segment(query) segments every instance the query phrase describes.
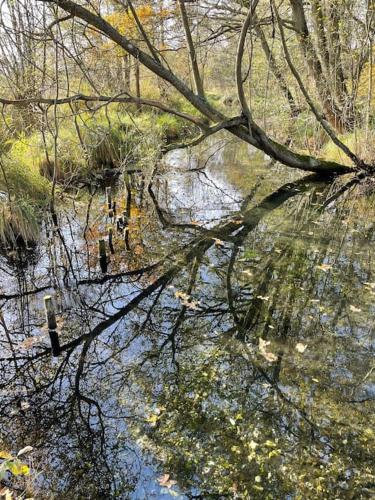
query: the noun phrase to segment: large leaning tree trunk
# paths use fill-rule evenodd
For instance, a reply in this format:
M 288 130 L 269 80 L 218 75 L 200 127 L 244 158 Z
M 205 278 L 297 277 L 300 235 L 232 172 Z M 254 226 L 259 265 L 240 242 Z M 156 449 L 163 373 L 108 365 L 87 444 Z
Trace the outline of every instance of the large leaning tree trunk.
M 329 137 L 351 159 L 352 167 L 334 162 L 327 161 L 307 155 L 301 155 L 272 139 L 254 120 L 243 89 L 242 62 L 248 34 L 253 22 L 258 1 L 251 1 L 239 38 L 235 76 L 237 83 L 238 94 L 242 109 L 241 115 L 233 117 L 228 116 L 211 104 L 205 96 L 199 72 L 198 63 L 188 22 L 184 24 L 190 56 L 194 61 L 196 74 L 195 89 L 190 88 L 169 66 L 159 54 L 156 47 L 149 47 L 149 39 L 147 43 L 148 51 L 142 49 L 123 35 L 118 30 L 96 11 L 93 10 L 92 3 L 88 1 L 78 2 L 70 0 L 36 0 L 61 9 L 71 20 L 73 30 L 77 22 L 86 24 L 88 28 L 100 33 L 113 42 L 155 75 L 165 81 L 183 96 L 194 108 L 200 116 L 175 111 L 162 102 L 133 97 L 125 93 L 122 97 L 93 96 L 75 95 L 49 101 L 55 105 L 72 101 L 80 101 L 134 102 L 138 104 L 153 106 L 182 117 L 198 125 L 203 133 L 192 143 L 196 143 L 219 130 L 225 129 L 237 137 L 265 153 L 276 161 L 293 168 L 325 174 L 341 174 L 357 170 L 372 170 L 371 166 L 367 165 L 344 145 L 337 137 L 329 122 L 331 118 L 325 116 L 314 104 L 290 60 L 287 44 L 283 35 L 283 24 L 279 22 L 280 35 L 284 38 L 284 46 L 285 56 L 292 72 L 312 112 Z M 49 100 L 35 97 L 35 102 L 48 104 Z M 271 2 L 273 9 L 278 17 L 276 5 Z M 305 43 L 304 38 L 301 43 Z

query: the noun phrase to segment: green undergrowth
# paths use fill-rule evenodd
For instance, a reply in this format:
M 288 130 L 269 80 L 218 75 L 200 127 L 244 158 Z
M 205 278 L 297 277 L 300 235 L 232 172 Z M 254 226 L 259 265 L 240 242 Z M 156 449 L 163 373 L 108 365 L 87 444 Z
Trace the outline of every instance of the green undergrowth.
M 373 164 L 375 160 L 375 134 L 373 130 L 367 130 L 359 129 L 354 132 L 338 136 L 341 142 L 347 146 L 352 152 L 369 164 Z M 324 146 L 322 152 L 322 156 L 326 159 L 347 165 L 352 165 L 351 161 L 341 148 L 336 145 L 331 141 Z
M 27 245 L 35 243 L 39 237 L 39 222 L 41 214 L 48 204 L 50 190 L 49 181 L 40 175 L 38 163 L 30 153 L 24 142 L 19 141 L 16 147 L 1 157 L 0 185 L 0 246 L 14 246 L 21 241 Z
M 27 243 L 36 243 L 39 237 L 39 225 L 40 215 L 49 202 L 53 180 L 56 180 L 56 193 L 77 186 L 88 185 L 100 182 L 114 171 L 118 173 L 127 169 L 146 169 L 154 163 L 164 143 L 186 135 L 192 132 L 187 126 L 185 121 L 172 115 L 140 110 L 130 114 L 120 106 L 113 110 L 101 110 L 90 114 L 86 111 L 78 115 L 76 119 L 69 115 L 65 109 L 60 109 L 60 114 L 57 141 L 52 129 L 44 132 L 36 131 L 30 135 L 20 134 L 3 142 L 0 178 L 0 208 L 1 212 L 0 231 L 0 245 L 12 245 L 21 240 Z

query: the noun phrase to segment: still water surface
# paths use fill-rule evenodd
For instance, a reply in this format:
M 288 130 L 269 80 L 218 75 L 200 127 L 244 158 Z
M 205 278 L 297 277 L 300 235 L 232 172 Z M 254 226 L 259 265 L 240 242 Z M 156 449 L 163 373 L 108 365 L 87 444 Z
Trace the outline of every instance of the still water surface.
M 34 449 L 23 460 L 32 466 L 30 479 L 5 478 L 5 482 L 38 498 L 80 499 L 119 498 L 127 499 L 194 498 L 372 498 L 375 493 L 373 403 L 374 397 L 375 199 L 367 185 L 354 187 L 336 195 L 340 186 L 275 166 L 234 140 L 219 139 L 190 152 L 178 151 L 165 158 L 148 190 L 149 179 L 132 178 L 130 217 L 126 231 L 117 230 L 115 221 L 109 217 L 103 188 L 79 198 L 67 197 L 59 210 L 59 229 L 46 219 L 41 245 L 18 266 L 4 257 L 0 261 L 1 293 L 1 378 L 0 447 L 14 453 L 29 444 Z M 61 356 L 52 358 L 43 308 L 43 296 L 51 293 L 56 307 Z M 107 274 L 100 272 L 97 253 L 98 239 L 108 237 L 108 227 L 113 227 L 113 247 Z M 122 178 L 113 189 L 119 216 L 126 208 L 127 193 Z

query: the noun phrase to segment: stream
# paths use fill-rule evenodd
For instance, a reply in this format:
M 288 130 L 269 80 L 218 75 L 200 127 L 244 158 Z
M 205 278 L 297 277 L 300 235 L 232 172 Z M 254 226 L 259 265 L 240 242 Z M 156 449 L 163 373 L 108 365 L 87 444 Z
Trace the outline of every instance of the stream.
M 366 183 L 340 190 L 345 180 L 327 181 L 276 165 L 238 141 L 222 135 L 193 149 L 171 152 L 163 159 L 150 184 L 150 173 L 120 179 L 111 189 L 116 204 L 116 215 L 127 221 L 126 228 L 109 214 L 104 187 L 74 197 L 72 192 L 57 205 L 58 227 L 45 215 L 40 245 L 33 251 L 0 257 L 0 402 L 0 447 L 14 455 L 27 445 L 34 449 L 20 458 L 30 466 L 30 475 L 14 477 L 8 473 L 1 481 L 18 492 L 27 491 L 21 498 L 63 499 L 272 498 L 373 498 L 375 494 L 374 443 L 375 192 Z M 56 313 L 60 355 L 52 356 L 43 298 L 51 294 Z M 100 271 L 97 241 L 104 238 L 109 258 L 107 273 Z M 113 253 L 108 246 L 109 227 L 113 235 Z

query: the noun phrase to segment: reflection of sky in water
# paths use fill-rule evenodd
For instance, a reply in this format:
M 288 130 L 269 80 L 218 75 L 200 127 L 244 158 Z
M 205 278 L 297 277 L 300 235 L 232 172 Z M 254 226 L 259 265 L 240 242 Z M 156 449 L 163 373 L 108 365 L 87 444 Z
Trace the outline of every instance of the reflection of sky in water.
M 374 397 L 374 385 L 369 374 L 371 353 L 373 304 L 365 294 L 364 281 L 374 281 L 371 275 L 373 265 L 370 258 L 373 241 L 342 239 L 341 218 L 334 228 L 331 214 L 324 214 L 303 232 L 290 221 L 279 227 L 281 219 L 289 213 L 284 209 L 281 216 L 277 213 L 260 223 L 240 248 L 232 280 L 235 304 L 239 312 L 251 311 L 253 297 L 264 300 L 265 305 L 256 334 L 269 335 L 273 352 L 282 349 L 285 353 L 279 388 L 296 402 L 303 393 L 302 378 L 306 378 L 309 388 L 314 376 L 318 385 L 310 403 L 321 397 L 323 410 L 324 394 L 329 389 L 344 397 L 347 388 L 355 387 L 348 397 L 357 400 Z M 97 389 L 106 415 L 111 415 L 107 424 L 110 438 L 117 442 L 120 435 L 124 436 L 115 467 L 138 476 L 135 490 L 126 497 L 133 500 L 175 498 L 186 499 L 174 485 L 174 493 L 159 485 L 158 478 L 169 472 L 177 479 L 172 471 L 153 461 L 152 452 L 143 453 L 141 443 L 127 441 L 127 420 L 114 417 L 135 409 L 132 404 L 121 406 L 121 378 L 128 368 L 142 359 L 143 353 L 152 352 L 172 329 L 180 305 L 175 293 L 186 288 L 187 276 L 179 277 L 162 294 L 154 311 L 152 329 L 142 328 L 128 347 L 106 366 L 96 365 L 92 351 L 92 376 L 88 391 L 92 396 Z M 167 167 L 156 180 L 155 193 L 163 209 L 179 222 L 198 221 L 212 225 L 233 210 L 238 210 L 241 199 L 241 181 L 231 184 L 230 167 L 244 173 L 236 147 L 221 149 L 223 141 L 200 148 L 192 154 L 185 150 L 171 152 L 165 161 Z M 199 283 L 192 295 L 205 310 L 201 317 L 199 310 L 188 310 L 187 332 L 197 336 L 197 343 L 183 335 L 181 341 L 189 342 L 180 359 L 199 359 L 208 353 L 211 340 L 213 346 L 229 336 L 233 321 L 226 311 L 227 292 L 224 283 L 224 272 L 228 267 L 231 245 L 226 241 L 224 245 L 214 246 L 204 254 L 208 260 L 199 267 Z M 75 336 L 117 311 L 138 294 L 150 281 L 140 283 L 129 281 L 78 288 L 64 288 L 61 272 L 56 288 L 61 287 L 61 296 L 55 300 L 59 310 L 63 311 L 66 324 L 71 325 Z M 75 214 L 70 206 L 60 210 L 63 221 L 62 231 L 68 248 L 72 251 L 76 277 L 99 276 L 98 268 L 88 269 L 82 235 L 86 208 L 83 204 L 81 214 Z M 107 327 L 97 340 L 96 354 L 110 359 L 112 347 L 132 334 L 143 321 L 147 309 L 144 303 L 123 321 Z M 178 247 L 184 234 L 180 229 L 176 232 L 165 229 L 156 230 L 158 220 L 153 225 L 142 227 L 142 236 L 147 246 L 157 246 L 161 255 Z M 45 284 L 50 273 L 51 259 L 46 245 L 40 244 L 35 269 L 30 262 L 26 274 L 30 288 Z M 28 298 L 30 334 L 40 335 L 44 318 L 41 306 L 44 293 Z M 161 391 L 160 380 L 170 382 L 169 352 L 158 366 L 151 366 L 155 392 Z M 237 402 L 224 393 L 221 401 L 213 390 L 203 403 L 204 409 L 214 403 L 228 409 Z M 18 284 L 3 260 L 3 289 L 8 293 L 18 290 Z M 96 200 L 92 218 L 99 218 L 105 229 L 106 223 L 98 209 L 104 202 L 104 192 Z M 291 321 L 287 339 L 281 338 L 277 329 L 282 326 L 283 313 Z M 16 307 L 25 307 L 9 303 L 4 310 L 4 317 L 11 327 Z M 230 370 L 232 365 L 221 358 L 217 364 L 218 372 Z M 147 413 L 147 402 L 137 401 L 136 415 Z M 61 448 L 61 436 L 51 443 L 51 456 Z M 253 387 L 262 398 L 267 396 L 268 387 L 258 387 L 256 380 Z M 307 345 L 303 355 L 294 350 L 298 340 Z M 267 265 L 263 270 L 262 257 L 274 272 L 267 277 Z M 268 307 L 275 309 L 275 316 L 265 316 Z M 130 253 L 123 252 L 123 262 L 128 265 Z M 70 388 L 65 380 L 61 385 L 64 391 Z M 344 310 L 336 317 L 339 302 Z M 44 454 L 46 444 L 42 443 L 39 450 Z M 310 324 L 316 322 L 315 332 L 310 329 Z M 273 324 L 267 334 L 266 323 Z M 107 375 L 113 377 L 106 386 Z M 299 205 L 297 197 L 291 206 Z M 57 250 L 61 246 L 56 238 Z
M 196 221 L 209 222 L 219 219 L 229 212 L 238 210 L 241 199 L 241 195 L 233 186 L 229 185 L 223 167 L 225 163 L 222 143 L 217 143 L 201 153 L 190 153 L 186 150 L 179 150 L 171 152 L 164 160 L 169 172 L 161 178 L 159 196 L 164 209 L 170 210 L 180 222 Z

